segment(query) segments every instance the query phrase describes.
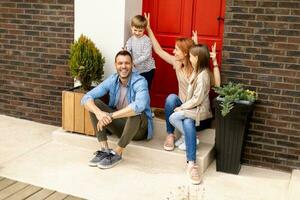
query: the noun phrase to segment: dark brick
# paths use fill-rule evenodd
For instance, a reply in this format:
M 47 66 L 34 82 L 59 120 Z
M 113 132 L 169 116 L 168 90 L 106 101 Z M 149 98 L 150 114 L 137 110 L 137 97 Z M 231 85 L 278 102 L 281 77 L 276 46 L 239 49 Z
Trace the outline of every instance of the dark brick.
M 296 57 L 300 57 L 300 51 L 289 51 L 287 52 L 287 56 L 296 56 Z M 299 66 L 299 65 L 298 65 Z M 298 67 L 299 68 L 299 67 Z
M 277 30 L 276 33 L 276 35 L 280 35 L 293 36 L 300 36 L 300 31 L 294 30 Z
M 281 22 L 280 23 L 276 22 L 271 22 L 267 21 L 269 22 L 264 22 L 264 27 L 266 28 L 281 29 L 288 29 L 289 25 L 289 24 Z
M 253 21 L 248 21 L 248 27 L 255 27 L 259 28 L 263 27 L 263 22 Z
M 274 8 L 278 7 L 278 2 L 274 1 L 259 1 L 258 3 L 258 7 L 276 7 Z
M 296 22 L 296 23 L 300 21 L 300 17 L 294 16 L 279 16 L 277 17 L 278 21 L 288 22 L 291 23 L 292 22 Z
M 262 40 L 262 36 L 260 35 L 248 35 L 246 36 L 247 40 L 260 41 Z
M 265 11 L 266 14 L 270 14 L 283 15 L 288 15 L 290 14 L 290 10 L 288 9 L 282 9 L 280 5 L 279 7 L 281 8 L 266 8 Z
M 262 161 L 272 163 L 279 164 L 283 164 L 283 161 L 275 158 L 268 157 L 264 157 L 263 156 Z
M 282 8 L 300 8 L 300 3 L 298 2 L 279 2 L 279 7 Z
M 246 21 L 232 20 L 229 20 L 225 21 L 226 26 L 225 24 L 226 27 L 227 25 L 230 26 L 246 26 L 247 24 L 247 22 Z
M 275 152 L 280 152 L 284 153 L 288 152 L 288 149 L 286 148 L 281 147 L 277 146 L 267 145 L 263 145 L 263 149 Z
M 276 17 L 277 16 L 271 15 L 258 15 L 256 19 L 259 21 L 275 21 Z
M 252 7 L 256 7 L 257 3 L 256 1 L 252 1 L 240 0 L 235 0 L 233 5 L 235 6 L 239 6 Z
M 300 132 L 295 130 L 296 129 L 290 129 L 278 128 L 278 133 L 283 134 L 291 135 L 295 136 L 299 136 Z
M 244 20 L 255 20 L 255 15 L 245 14 L 233 14 L 233 16 L 235 19 Z
M 275 140 L 266 138 L 258 137 L 253 137 L 253 142 L 257 142 L 265 144 L 275 144 Z
M 298 156 L 294 155 L 285 154 L 281 153 L 275 153 L 275 157 L 276 157 L 284 159 L 294 160 L 298 160 Z
M 296 148 L 300 148 L 300 144 L 298 143 L 289 142 L 283 141 L 277 141 L 277 145 L 283 146 L 291 148 L 292 147 Z

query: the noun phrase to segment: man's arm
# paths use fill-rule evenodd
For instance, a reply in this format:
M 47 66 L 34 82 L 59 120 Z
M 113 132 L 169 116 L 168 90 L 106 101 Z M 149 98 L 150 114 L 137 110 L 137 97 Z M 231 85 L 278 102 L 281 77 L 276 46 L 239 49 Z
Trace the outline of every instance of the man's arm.
M 95 104 L 94 99 L 99 98 L 103 96 L 109 91 L 109 87 L 111 86 L 111 79 L 113 77 L 109 77 L 101 83 L 96 87 L 83 96 L 83 97 L 81 100 L 81 104 L 84 105 L 85 109 L 86 109 L 91 112 L 94 113 L 100 123 L 101 122 L 101 121 L 105 124 L 109 124 L 111 121 L 111 119 L 106 112 L 100 110 Z M 99 131 L 99 123 L 98 123 L 97 127 Z M 100 129 L 102 130 L 102 126 Z
M 124 108 L 120 110 L 116 111 L 111 114 L 111 117 L 114 119 L 129 117 L 137 115 L 133 109 L 127 106 L 127 107 Z

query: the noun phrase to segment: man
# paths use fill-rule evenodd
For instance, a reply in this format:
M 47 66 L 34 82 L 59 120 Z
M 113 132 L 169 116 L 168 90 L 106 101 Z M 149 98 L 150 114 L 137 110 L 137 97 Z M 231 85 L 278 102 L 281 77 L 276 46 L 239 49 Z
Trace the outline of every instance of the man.
M 90 91 L 82 98 L 81 103 L 90 113 L 94 129 L 97 134 L 98 141 L 100 142 L 101 150 L 95 151 L 95 156 L 89 163 L 90 166 L 97 166 L 102 169 L 112 168 L 122 160 L 122 153 L 131 140 L 136 140 L 151 139 L 153 132 L 153 124 L 150 106 L 150 99 L 148 90 L 147 81 L 141 76 L 137 72 L 133 72 L 132 57 L 128 51 L 122 51 L 118 52 L 115 58 L 115 65 L 117 73 L 113 74 L 96 87 Z M 117 147 L 113 150 L 109 149 L 107 141 L 107 133 L 115 134 L 120 137 Z M 108 93 L 109 95 L 109 104 L 107 105 L 98 98 L 102 97 Z

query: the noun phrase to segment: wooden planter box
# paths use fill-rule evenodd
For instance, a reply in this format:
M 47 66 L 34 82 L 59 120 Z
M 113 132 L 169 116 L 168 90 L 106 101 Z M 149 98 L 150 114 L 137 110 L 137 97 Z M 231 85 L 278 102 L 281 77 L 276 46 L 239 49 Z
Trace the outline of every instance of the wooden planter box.
M 89 113 L 80 103 L 81 99 L 84 95 L 84 93 L 69 91 L 63 91 L 62 94 L 62 125 L 63 129 L 67 131 L 76 132 L 88 135 L 92 135 L 93 136 L 95 135 L 94 131 L 89 114 Z

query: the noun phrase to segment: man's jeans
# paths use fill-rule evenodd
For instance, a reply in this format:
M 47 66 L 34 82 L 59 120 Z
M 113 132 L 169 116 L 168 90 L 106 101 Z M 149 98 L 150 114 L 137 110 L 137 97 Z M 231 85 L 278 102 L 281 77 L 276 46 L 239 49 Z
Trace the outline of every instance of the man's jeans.
M 166 121 L 167 133 L 170 134 L 174 133 L 175 128 L 174 127 L 170 122 L 169 117 L 170 119 L 171 114 L 173 113 L 175 108 L 180 106 L 182 103 L 178 96 L 174 94 L 170 94 L 167 98 L 165 104 L 165 117 Z
M 120 138 L 118 144 L 118 146 L 124 148 L 129 144 L 131 140 L 143 140 L 147 138 L 147 118 L 145 114 L 146 113 L 143 113 L 139 115 L 134 116 L 125 118 L 115 119 L 101 131 L 99 130 L 98 132 L 97 127 L 98 120 L 95 115 L 95 114 L 90 112 L 90 115 L 93 126 L 94 129 L 97 134 L 97 137 L 99 142 L 103 141 L 107 141 L 107 133 L 109 132 L 116 135 Z M 97 107 L 101 110 L 105 112 L 111 113 L 115 111 L 115 110 L 111 108 L 99 99 L 94 100 L 94 101 Z
M 170 116 L 169 120 L 171 124 L 183 134 L 184 134 L 185 138 L 186 148 L 186 152 L 187 160 L 190 161 L 196 161 L 196 149 L 197 147 L 196 142 L 197 136 L 195 124 L 195 120 L 185 117 L 183 111 L 178 111 L 180 112 L 175 112 Z

